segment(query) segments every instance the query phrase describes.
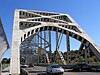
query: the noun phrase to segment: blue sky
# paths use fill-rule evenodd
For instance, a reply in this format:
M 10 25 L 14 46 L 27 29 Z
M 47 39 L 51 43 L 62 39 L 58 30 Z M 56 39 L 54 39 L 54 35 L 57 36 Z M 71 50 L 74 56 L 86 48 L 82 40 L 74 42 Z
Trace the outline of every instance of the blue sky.
M 3 22 L 6 33 L 10 46 L 11 47 L 12 34 L 13 22 L 14 13 L 15 9 L 20 9 L 35 10 L 46 11 L 50 12 L 54 12 L 63 13 L 71 15 L 72 18 L 85 30 L 90 37 L 94 40 L 96 44 L 100 46 L 100 24 L 99 26 L 100 22 L 100 0 L 0 0 L 0 17 L 2 18 L 2 22 Z M 12 49 L 10 49 L 5 53 L 4 57 L 9 57 L 10 55 L 10 50 Z

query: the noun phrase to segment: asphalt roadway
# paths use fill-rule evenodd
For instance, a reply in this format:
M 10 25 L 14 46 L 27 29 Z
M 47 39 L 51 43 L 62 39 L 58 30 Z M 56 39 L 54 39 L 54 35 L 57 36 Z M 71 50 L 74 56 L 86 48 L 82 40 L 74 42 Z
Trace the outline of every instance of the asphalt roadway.
M 29 75 L 47 75 L 46 71 L 46 67 L 39 66 L 35 66 L 35 67 L 26 68 L 26 69 L 29 73 Z M 100 72 L 91 72 L 93 71 L 89 72 L 85 72 L 87 71 L 83 72 L 74 72 L 70 69 L 71 70 L 65 69 L 65 71 L 63 75 L 100 75 Z M 55 74 L 54 73 L 54 75 L 55 75 Z

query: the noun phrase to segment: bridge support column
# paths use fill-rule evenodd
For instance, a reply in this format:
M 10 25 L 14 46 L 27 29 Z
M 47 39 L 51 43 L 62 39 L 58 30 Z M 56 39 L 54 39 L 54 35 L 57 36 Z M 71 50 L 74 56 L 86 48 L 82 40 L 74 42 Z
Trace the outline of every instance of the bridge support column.
M 83 50 L 84 44 L 82 42 L 79 48 L 79 50 Z
M 44 50 L 46 50 L 46 41 L 45 43 L 46 37 L 46 31 L 44 31 L 44 40 L 45 38 L 44 43 Z M 44 58 L 45 64 L 46 62 L 46 56 L 45 54 Z
M 39 48 L 39 33 L 38 31 L 36 37 L 37 35 L 37 38 L 36 41 L 37 39 L 36 43 L 38 46 L 38 50 Z M 40 54 L 38 54 L 38 64 L 41 62 L 39 58 L 40 58 Z
M 42 39 L 40 37 L 40 46 L 42 49 Z M 42 37 L 42 32 L 40 32 L 40 36 Z
M 13 75 L 19 75 L 20 73 L 20 53 L 19 46 L 20 46 L 18 42 L 13 40 L 12 49 L 11 56 L 10 69 L 10 74 Z
M 11 55 L 10 68 L 10 75 L 20 75 L 20 47 L 21 39 L 21 35 L 23 35 L 23 32 L 19 30 L 19 21 L 17 20 L 19 17 L 19 13 L 16 9 L 14 20 L 15 18 L 14 22 L 13 33 L 12 40 L 12 44 Z
M 48 31 L 49 37 L 49 56 L 50 62 L 51 64 L 51 58 L 52 60 L 51 55 L 51 51 L 52 53 L 51 48 L 51 31 L 50 30 Z
M 89 48 L 86 48 L 85 51 L 85 57 L 86 63 L 90 63 L 89 59 L 90 57 L 90 53 Z
M 69 65 L 71 63 L 70 50 L 70 43 L 69 34 L 67 32 L 66 36 L 66 40 L 67 48 L 67 61 Z
M 39 39 L 40 43 L 40 48 L 42 48 L 42 38 Z M 43 57 L 40 57 L 40 62 L 42 62 L 41 59 L 43 60 Z M 42 33 L 41 31 L 39 35 L 42 37 Z
M 76 51 L 75 55 L 75 59 L 77 63 L 79 59 L 79 55 L 78 57 L 80 51 L 83 50 L 84 44 L 82 42 L 81 44 L 78 51 Z
M 54 58 L 56 63 L 57 57 L 57 53 L 58 55 L 57 51 L 58 45 L 58 30 L 57 28 L 56 35 L 56 49 L 55 54 L 56 56 Z
M 79 58 L 78 57 L 79 51 L 76 51 L 75 54 L 75 61 L 78 62 Z

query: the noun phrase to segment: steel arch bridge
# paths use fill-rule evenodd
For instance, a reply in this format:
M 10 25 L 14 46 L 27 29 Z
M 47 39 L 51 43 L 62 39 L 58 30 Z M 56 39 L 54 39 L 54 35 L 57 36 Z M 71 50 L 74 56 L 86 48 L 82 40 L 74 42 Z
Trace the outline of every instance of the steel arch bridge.
M 95 55 L 98 59 L 99 61 L 100 59 L 100 49 L 94 42 L 86 33 L 71 17 L 67 14 L 62 14 L 50 12 L 37 11 L 29 10 L 22 10 L 18 9 L 20 10 L 15 10 L 14 21 L 13 31 L 12 42 L 11 60 L 10 67 L 10 74 L 14 74 L 19 75 L 20 73 L 20 61 L 22 61 L 23 62 L 23 59 L 27 58 L 27 60 L 29 56 L 27 55 L 28 53 L 31 54 L 32 52 L 31 48 L 29 46 L 34 45 L 35 49 L 36 50 L 40 50 L 40 54 L 42 49 L 43 50 L 46 58 L 47 59 L 47 63 L 50 63 L 50 59 L 49 61 L 50 55 L 48 57 L 48 53 L 46 52 L 46 48 L 49 48 L 49 52 L 51 52 L 51 31 L 55 31 L 56 35 L 56 49 L 57 53 L 59 56 L 63 64 L 66 65 L 66 63 L 60 51 L 59 50 L 59 46 L 61 41 L 60 39 L 62 38 L 62 34 L 64 34 L 66 35 L 67 51 L 67 55 L 66 55 L 68 63 L 72 62 L 71 61 L 70 54 L 70 42 L 69 37 L 71 37 L 81 42 L 81 44 L 79 48 L 79 50 L 85 50 L 85 57 L 87 64 L 89 61 L 88 62 L 89 54 L 89 50 L 91 50 Z M 78 57 L 78 53 L 77 51 L 76 61 L 77 63 Z M 49 36 L 48 40 L 46 40 L 47 35 Z M 44 32 L 42 35 L 42 31 Z M 24 62 L 28 62 L 26 61 L 24 61 Z M 26 52 L 26 57 L 25 55 Z M 32 58 L 31 56 L 30 58 Z

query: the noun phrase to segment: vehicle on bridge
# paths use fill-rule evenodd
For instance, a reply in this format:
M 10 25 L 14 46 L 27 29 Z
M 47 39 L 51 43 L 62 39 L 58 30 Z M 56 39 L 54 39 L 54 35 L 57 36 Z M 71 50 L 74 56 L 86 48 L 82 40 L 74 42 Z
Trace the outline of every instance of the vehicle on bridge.
M 60 66 L 57 64 L 53 64 L 49 65 L 46 69 L 47 75 L 48 73 L 53 74 L 63 74 L 64 73 L 64 69 Z
M 92 68 L 93 67 L 83 62 L 79 62 L 81 63 L 77 63 L 71 68 L 75 71 L 81 71 L 86 70 L 87 71 L 91 71 Z

